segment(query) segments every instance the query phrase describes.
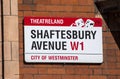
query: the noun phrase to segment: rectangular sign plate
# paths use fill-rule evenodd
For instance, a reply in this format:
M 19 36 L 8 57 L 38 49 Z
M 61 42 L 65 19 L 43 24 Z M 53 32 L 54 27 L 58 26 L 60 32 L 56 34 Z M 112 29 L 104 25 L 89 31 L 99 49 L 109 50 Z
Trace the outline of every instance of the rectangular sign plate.
M 25 61 L 29 63 L 31 62 L 32 63 L 102 63 L 103 61 L 103 57 L 102 38 L 102 20 L 99 18 L 64 18 L 56 17 L 58 18 L 52 17 L 25 17 L 24 20 L 24 45 Z

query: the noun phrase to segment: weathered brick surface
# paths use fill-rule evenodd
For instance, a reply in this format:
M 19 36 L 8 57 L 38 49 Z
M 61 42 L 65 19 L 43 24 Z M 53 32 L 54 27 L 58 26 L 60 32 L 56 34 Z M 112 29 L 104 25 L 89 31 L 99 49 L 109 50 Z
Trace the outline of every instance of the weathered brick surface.
M 3 8 L 2 19 L 1 16 L 0 17 L 1 18 L 0 21 L 0 35 L 1 36 L 2 33 L 2 38 L 0 36 L 0 57 L 1 58 L 1 57 L 3 58 L 5 58 L 1 60 L 5 60 L 4 61 L 4 69 L 3 69 L 2 65 L 3 63 L 1 64 L 0 65 L 0 79 L 4 79 L 3 78 L 3 74 L 4 75 L 5 79 L 19 79 L 19 54 L 18 49 L 19 51 L 18 39 L 19 41 L 18 36 L 18 0 L 2 0 L 3 2 L 3 7 L 0 8 L 0 12 L 0 14 L 2 9 L 1 8 Z M 1 75 L 1 70 L 4 70 L 4 73 L 3 73 L 3 71 Z M 2 53 L 4 54 L 4 57 L 1 56 Z M 2 52 L 1 51 L 1 46 L 2 48 Z M 1 7 L 1 3 L 0 5 Z M 2 23 L 2 27 L 1 25 Z M 0 59 L 0 63 L 1 61 Z M 2 75 L 2 78 L 1 77 Z
M 10 0 L 3 0 L 3 5 L 4 9 L 3 7 L 4 13 L 4 15 L 10 15 Z
M 23 79 L 33 79 L 33 75 L 25 75 L 24 74 Z
M 11 15 L 18 15 L 18 4 L 17 0 L 11 0 L 11 5 L 10 3 L 11 7 Z
M 100 76 L 90 76 L 90 79 L 107 79 L 107 77 L 105 76 L 98 75 Z
M 4 16 L 4 40 L 7 41 L 18 41 L 18 16 Z M 15 37 L 12 37 L 13 36 Z
M 28 64 L 24 63 L 24 46 L 23 30 L 23 20 L 25 16 L 30 16 L 49 17 L 83 17 L 94 18 L 95 17 L 94 0 L 18 0 L 19 14 L 19 51 L 20 69 L 20 79 L 119 79 L 120 77 L 120 52 L 117 44 L 114 39 L 114 38 L 105 23 L 104 22 L 103 29 L 103 40 L 104 62 L 101 64 L 49 64 L 41 64 L 43 63 L 37 64 Z M 98 16 L 96 17 L 101 17 L 102 16 Z

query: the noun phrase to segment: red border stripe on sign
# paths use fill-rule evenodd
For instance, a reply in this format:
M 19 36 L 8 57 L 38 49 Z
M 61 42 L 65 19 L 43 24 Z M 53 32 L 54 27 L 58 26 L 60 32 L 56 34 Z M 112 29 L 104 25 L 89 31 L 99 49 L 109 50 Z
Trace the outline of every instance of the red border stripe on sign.
M 69 26 L 73 25 L 74 26 L 76 20 L 81 19 L 85 22 L 84 23 L 89 19 L 93 21 L 95 23 L 94 26 L 97 27 L 102 27 L 102 19 L 100 18 L 69 18 L 55 17 L 25 17 L 24 20 L 24 25 L 29 26 Z

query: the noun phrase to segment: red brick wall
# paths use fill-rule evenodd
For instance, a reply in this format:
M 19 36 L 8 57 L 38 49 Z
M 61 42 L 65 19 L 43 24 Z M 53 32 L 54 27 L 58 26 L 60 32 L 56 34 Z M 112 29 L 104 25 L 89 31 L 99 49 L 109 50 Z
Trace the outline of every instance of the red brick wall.
M 103 63 L 99 65 L 89 64 L 46 64 L 28 64 L 24 63 L 23 40 L 23 20 L 24 16 L 33 16 L 58 17 L 95 17 L 95 12 L 93 0 L 18 0 L 19 8 L 19 40 L 20 49 L 19 47 L 20 70 L 20 79 L 120 79 L 120 52 L 118 47 L 113 38 L 111 33 L 107 27 L 104 27 L 103 32 L 103 38 L 104 56 L 104 61 Z

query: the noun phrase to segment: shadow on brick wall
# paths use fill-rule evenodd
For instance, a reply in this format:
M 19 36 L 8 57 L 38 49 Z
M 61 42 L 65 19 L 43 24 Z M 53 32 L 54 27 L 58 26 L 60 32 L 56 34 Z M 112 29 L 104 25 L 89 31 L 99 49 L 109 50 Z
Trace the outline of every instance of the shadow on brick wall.
M 95 0 L 95 3 L 98 9 L 102 15 L 102 16 L 106 22 L 108 26 L 108 27 L 110 30 L 120 50 L 120 0 Z

